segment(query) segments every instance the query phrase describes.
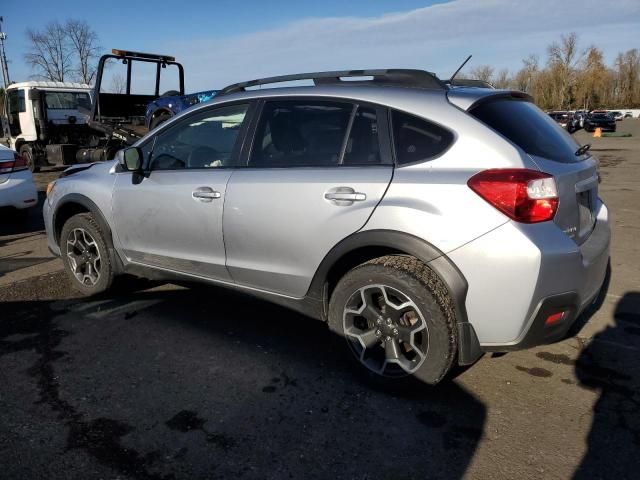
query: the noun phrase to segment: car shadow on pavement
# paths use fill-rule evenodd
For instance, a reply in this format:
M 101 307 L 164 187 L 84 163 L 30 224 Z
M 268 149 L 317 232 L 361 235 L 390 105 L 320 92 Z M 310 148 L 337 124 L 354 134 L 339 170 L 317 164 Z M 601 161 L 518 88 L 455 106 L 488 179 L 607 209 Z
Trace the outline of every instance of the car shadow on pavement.
M 593 409 L 593 421 L 588 438 L 587 452 L 575 474 L 574 479 L 638 478 L 637 457 L 640 450 L 640 292 L 634 291 L 625 294 L 617 303 L 614 315 L 615 325 L 608 327 L 593 337 L 592 341 L 583 349 L 575 365 L 576 375 L 582 387 L 599 392 L 599 397 Z
M 344 339 L 334 337 L 324 325 L 274 305 L 221 289 L 199 287 L 169 290 L 157 289 L 83 301 L 4 301 L 0 323 L 0 367 L 21 394 L 3 393 L 4 417 L 17 424 L 41 425 L 34 437 L 11 442 L 30 463 L 10 463 L 11 449 L 0 449 L 0 464 L 9 467 L 8 476 L 60 477 L 89 468 L 102 475 L 160 479 L 167 478 L 428 478 L 460 479 L 465 474 L 484 431 L 486 406 L 453 380 L 434 388 L 423 385 L 402 393 L 371 388 L 363 378 L 350 370 Z M 37 408 L 21 408 L 30 385 Z M 80 450 L 89 456 L 92 467 L 72 462 L 86 462 L 86 456 L 72 456 Z M 25 365 L 26 369 L 6 368 L 5 360 Z M 59 451 L 61 441 L 65 445 L 64 456 Z M 51 426 L 51 411 L 57 420 Z

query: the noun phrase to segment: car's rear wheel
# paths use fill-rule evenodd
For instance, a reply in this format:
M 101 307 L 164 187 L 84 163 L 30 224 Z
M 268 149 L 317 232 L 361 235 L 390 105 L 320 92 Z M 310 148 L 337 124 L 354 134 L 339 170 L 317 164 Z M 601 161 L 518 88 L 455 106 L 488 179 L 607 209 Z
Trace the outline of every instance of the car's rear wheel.
M 329 323 L 331 330 L 345 339 L 352 356 L 370 379 L 397 386 L 411 377 L 428 384 L 435 384 L 442 380 L 452 366 L 457 350 L 457 335 L 455 325 L 455 313 L 447 288 L 439 277 L 423 263 L 415 258 L 406 256 L 386 256 L 369 261 L 348 272 L 337 284 L 331 298 L 329 310 Z
M 88 296 L 100 293 L 108 289 L 113 280 L 113 269 L 104 235 L 92 215 L 88 213 L 82 213 L 69 218 L 62 228 L 60 239 L 60 247 L 65 269 L 74 288 Z

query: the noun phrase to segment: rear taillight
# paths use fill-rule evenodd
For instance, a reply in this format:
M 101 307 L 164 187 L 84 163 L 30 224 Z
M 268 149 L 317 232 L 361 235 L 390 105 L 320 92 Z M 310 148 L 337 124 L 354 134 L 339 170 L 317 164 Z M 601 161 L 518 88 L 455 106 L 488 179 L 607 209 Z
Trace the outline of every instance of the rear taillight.
M 558 205 L 558 194 L 555 179 L 551 175 L 537 171 L 525 169 L 493 169 L 480 172 L 469 179 L 468 186 L 486 201 L 515 221 L 526 223 L 536 223 L 550 220 L 554 218 Z
M 11 173 L 17 171 L 28 169 L 28 164 L 25 158 L 14 152 L 14 160 L 0 160 L 0 173 Z

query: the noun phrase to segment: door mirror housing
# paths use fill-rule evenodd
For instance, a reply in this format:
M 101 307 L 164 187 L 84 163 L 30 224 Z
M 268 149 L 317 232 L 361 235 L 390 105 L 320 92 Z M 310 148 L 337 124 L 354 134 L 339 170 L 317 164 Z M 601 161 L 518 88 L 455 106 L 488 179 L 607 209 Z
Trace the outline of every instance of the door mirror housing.
M 141 149 L 137 147 L 130 147 L 119 151 L 117 155 L 118 162 L 125 171 L 136 172 L 142 172 L 143 155 Z

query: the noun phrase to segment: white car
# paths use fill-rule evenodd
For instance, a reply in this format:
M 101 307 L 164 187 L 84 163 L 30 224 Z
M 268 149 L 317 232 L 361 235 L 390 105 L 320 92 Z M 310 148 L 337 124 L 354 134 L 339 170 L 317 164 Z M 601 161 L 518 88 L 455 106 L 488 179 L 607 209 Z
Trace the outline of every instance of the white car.
M 27 160 L 14 151 L 0 144 L 0 207 L 12 207 L 21 210 L 36 206 L 38 197 L 36 188 L 32 178 L 32 174 L 28 166 Z

